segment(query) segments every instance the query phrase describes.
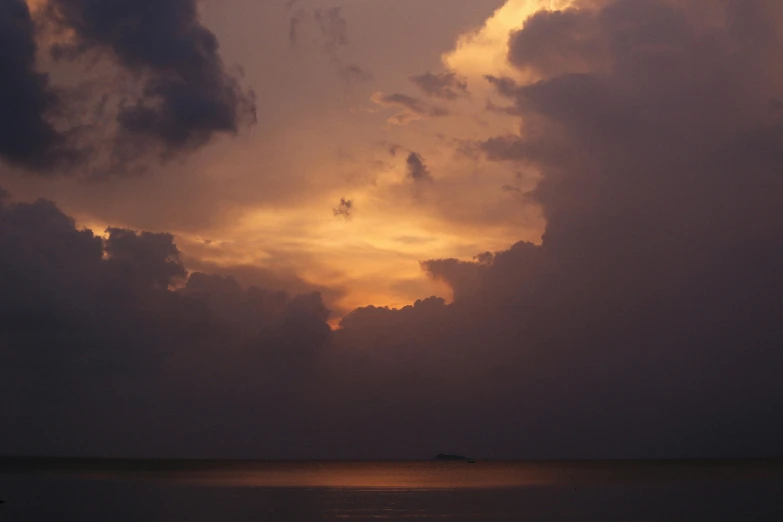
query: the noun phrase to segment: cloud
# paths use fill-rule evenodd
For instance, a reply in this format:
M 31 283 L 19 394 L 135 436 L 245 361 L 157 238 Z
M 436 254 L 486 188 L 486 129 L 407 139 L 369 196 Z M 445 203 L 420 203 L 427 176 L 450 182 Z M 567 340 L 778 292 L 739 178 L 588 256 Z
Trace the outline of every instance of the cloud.
M 338 206 L 332 210 L 335 217 L 343 217 L 346 221 L 351 219 L 353 216 L 354 208 L 354 204 L 352 200 L 346 200 L 345 198 L 341 198 Z
M 425 439 L 439 430 L 425 421 L 427 407 L 414 408 L 412 396 L 427 397 L 461 434 L 464 447 L 481 448 L 487 439 L 502 438 L 539 456 L 662 456 L 773 455 L 779 452 L 781 385 L 783 328 L 778 320 L 783 283 L 778 273 L 783 257 L 781 244 L 783 187 L 779 179 L 783 132 L 777 104 L 783 94 L 783 74 L 768 65 L 780 60 L 782 10 L 778 2 L 693 2 L 661 0 L 621 0 L 582 4 L 575 10 L 537 13 L 510 36 L 509 60 L 523 72 L 535 71 L 529 82 L 500 79 L 495 83 L 520 117 L 519 134 L 491 138 L 481 147 L 491 160 L 512 162 L 540 173 L 541 181 L 528 197 L 540 207 L 548 223 L 541 244 L 521 242 L 508 250 L 466 261 L 436 258 L 422 264 L 427 273 L 453 287 L 454 302 L 434 311 L 365 309 L 346 318 L 339 336 L 393 358 L 398 378 L 407 375 L 406 413 Z
M 300 42 L 300 29 L 303 24 L 309 23 L 314 24 L 317 29 L 322 44 L 327 53 L 334 56 L 340 48 L 348 47 L 350 43 L 348 36 L 348 23 L 342 13 L 342 8 L 338 7 L 331 8 L 301 9 L 291 16 L 289 23 L 289 46 L 296 47 Z M 294 4 L 288 3 L 288 9 L 292 8 Z
M 392 117 L 388 122 L 400 125 L 404 125 L 412 121 L 430 117 L 434 118 L 443 117 L 450 115 L 449 111 L 443 107 L 430 104 L 420 99 L 401 93 L 395 93 L 386 95 L 381 92 L 375 92 L 371 99 L 375 103 L 384 107 L 402 107 L 404 111 Z
M 513 72 L 513 66 L 508 62 L 509 34 L 520 27 L 527 18 L 542 10 L 561 10 L 577 2 L 573 0 L 506 0 L 485 22 L 480 28 L 463 33 L 452 52 L 444 55 L 444 62 L 450 70 L 457 71 L 472 78 L 480 78 L 486 74 L 505 75 Z
M 340 300 L 346 296 L 346 289 L 338 286 L 320 284 L 304 280 L 294 272 L 294 263 L 285 261 L 269 269 L 252 264 L 218 264 L 189 256 L 181 255 L 184 264 L 193 273 L 199 272 L 204 274 L 217 275 L 233 279 L 243 288 L 249 288 L 254 287 L 263 289 L 269 292 L 281 292 L 292 295 L 303 294 L 321 294 L 327 307 L 335 313 L 331 316 L 344 314 L 350 311 L 341 309 Z
M 346 57 L 346 50 L 350 50 L 351 44 L 348 34 L 348 21 L 344 16 L 340 7 L 331 8 L 301 9 L 290 18 L 288 39 L 290 48 L 299 47 L 308 36 L 314 36 L 304 31 L 308 26 L 315 29 L 316 34 L 315 39 L 333 63 L 340 77 L 348 84 L 355 82 L 366 82 L 373 79 L 373 75 Z M 288 3 L 289 11 L 294 3 Z
M 415 182 L 426 181 L 432 181 L 431 173 L 422 155 L 419 153 L 397 144 L 384 144 L 391 156 L 396 157 L 398 153 L 403 152 L 406 156 L 406 175 Z
M 355 82 L 367 82 L 373 80 L 373 75 L 354 63 L 340 67 L 338 71 L 341 76 L 349 83 Z
M 427 181 L 431 181 L 432 177 L 430 172 L 421 155 L 415 152 L 411 151 L 406 160 L 407 170 L 407 174 L 414 182 Z
M 245 336 L 277 337 L 294 348 L 295 337 L 304 343 L 298 349 L 305 350 L 314 349 L 324 344 L 328 339 L 330 330 L 326 322 L 330 313 L 324 306 L 318 293 L 303 294 L 291 297 L 284 291 L 271 291 L 254 287 L 243 289 L 232 276 L 211 275 L 200 273 L 194 273 L 188 278 L 187 285 L 178 293 L 201 302 L 223 323 L 245 331 Z M 283 331 L 272 334 L 269 330 L 280 327 Z M 288 333 L 288 329 L 297 327 L 305 329 Z M 314 320 L 318 325 L 308 325 L 309 320 Z
M 289 45 L 293 47 L 297 46 L 299 41 L 299 36 L 300 26 L 304 20 L 307 15 L 307 11 L 302 10 L 290 17 L 289 24 L 289 30 L 288 35 Z M 291 5 L 289 3 L 289 8 Z
M 96 2 L 85 0 L 49 0 L 50 14 L 60 24 L 72 32 L 74 41 L 67 45 L 67 55 L 72 55 L 92 51 L 105 51 L 110 53 L 119 66 L 144 78 L 144 86 L 138 98 L 122 105 L 116 118 L 124 134 L 139 140 L 147 147 L 150 143 L 161 144 L 168 152 L 202 146 L 216 133 L 236 133 L 243 121 L 255 121 L 255 106 L 251 95 L 243 91 L 236 80 L 227 74 L 220 55 L 217 37 L 200 22 L 195 0 L 158 2 L 146 0 L 129 3 L 120 1 Z M 58 53 L 64 54 L 61 44 Z
M 105 454 L 154 453 L 156 447 L 166 447 L 165 453 L 176 454 L 180 429 L 195 433 L 221 416 L 226 427 L 238 430 L 246 420 L 218 414 L 232 404 L 243 411 L 279 415 L 290 412 L 285 396 L 296 397 L 294 408 L 302 412 L 307 402 L 309 365 L 328 344 L 332 333 L 326 322 L 329 314 L 318 293 L 292 296 L 285 292 L 241 287 L 232 278 L 194 273 L 179 291 L 185 272 L 171 235 L 110 229 L 105 239 L 79 228 L 51 202 L 40 200 L 34 203 L 0 203 L 0 281 L 4 289 L 0 302 L 0 396 L 17 398 L 5 412 L 9 427 L 0 436 L 5 448 L 23 453 L 70 453 L 87 451 Z M 281 386 L 286 377 L 299 383 L 296 392 L 285 392 Z M 168 435 L 162 433 L 155 418 L 169 418 Z M 44 429 L 62 417 L 71 421 L 60 429 Z M 187 452 L 198 452 L 199 443 L 192 439 Z
M 447 72 L 433 73 L 429 71 L 421 75 L 411 77 L 410 80 L 429 96 L 449 100 L 454 100 L 463 97 L 469 97 L 470 95 L 467 84 L 467 79 L 458 75 L 452 71 Z
M 329 48 L 337 48 L 343 46 L 347 46 L 349 42 L 347 34 L 347 21 L 343 16 L 341 7 L 334 7 L 327 9 L 316 9 L 314 12 L 314 17 L 323 35 L 326 47 Z
M 169 234 L 157 234 L 146 232 L 139 234 L 134 231 L 116 228 L 110 228 L 106 231 L 108 235 L 104 245 L 105 251 L 109 258 L 111 263 L 120 265 L 128 278 L 136 284 L 146 288 L 168 289 L 171 284 L 178 278 L 183 278 L 187 275 L 185 269 L 179 258 L 179 252 L 174 243 L 173 236 Z
M 65 138 L 50 122 L 48 117 L 58 108 L 60 101 L 58 94 L 50 85 L 46 74 L 37 71 L 36 64 L 37 43 L 35 37 L 35 27 L 25 0 L 4 0 L 0 5 L 0 75 L 3 79 L 0 88 L 0 111 L 3 115 L 0 124 L 0 156 L 13 163 L 26 167 L 37 169 L 48 168 L 67 159 L 68 155 Z
M 328 331 L 324 304 L 315 293 L 299 297 L 237 284 L 238 277 L 192 274 L 183 288 L 171 236 L 125 231 L 116 235 L 115 255 L 107 250 L 108 240 L 80 229 L 51 203 L 1 203 L 0 222 L 0 396 L 8 398 L 0 445 L 15 453 L 277 457 L 423 458 L 452 447 L 473 455 L 501 458 L 770 456 L 779 454 L 783 389 L 781 245 L 783 186 L 780 181 L 782 73 L 768 64 L 780 62 L 781 3 L 770 1 L 609 0 L 587 4 L 565 16 L 518 21 L 511 41 L 526 44 L 508 46 L 520 75 L 496 85 L 518 116 L 518 130 L 480 143 L 487 158 L 540 174 L 540 184 L 526 198 L 539 206 L 547 221 L 544 237 L 470 260 L 442 258 L 436 241 L 421 269 L 453 289 L 453 301 L 432 297 L 399 309 L 362 307 L 345 316 L 338 331 Z M 530 56 L 527 50 L 553 45 L 553 55 Z M 573 50 L 574 30 L 581 44 L 596 53 Z
M 0 17 L 7 51 L 0 59 L 5 79 L 3 100 L 13 100 L 5 110 L 4 125 L 9 125 L 0 138 L 0 154 L 13 163 L 41 172 L 102 170 L 107 173 L 142 168 L 151 158 L 164 159 L 204 146 L 216 134 L 236 134 L 243 125 L 256 122 L 254 94 L 243 89 L 237 80 L 226 72 L 215 35 L 201 24 L 195 1 L 94 2 L 87 0 L 48 0 L 40 14 L 38 28 L 34 25 L 26 4 L 19 0 L 3 1 Z M 56 40 L 51 49 L 52 58 L 73 72 L 90 63 L 104 63 L 102 77 L 55 88 L 50 84 L 48 74 L 37 72 L 39 66 L 50 67 L 51 63 L 35 61 L 38 40 Z M 97 69 L 83 72 L 87 78 Z
M 183 275 L 176 259 L 171 259 L 171 236 L 148 234 L 136 236 L 134 232 L 114 229 L 106 241 L 87 230 L 76 230 L 73 220 L 60 212 L 52 202 L 40 200 L 34 203 L 6 203 L 0 209 L 0 276 L 7 291 L 2 298 L 3 321 L 0 327 L 0 351 L 11 367 L 50 367 L 70 360 L 90 371 L 102 365 L 116 369 L 131 368 L 159 356 L 155 352 L 165 340 L 162 325 L 152 311 L 163 303 L 164 291 L 176 276 Z
M 603 30 L 598 11 L 591 9 L 570 8 L 565 10 L 549 11 L 543 10 L 536 13 L 526 20 L 523 30 L 514 32 L 510 39 L 508 57 L 510 63 L 516 67 L 546 77 L 571 73 L 596 73 L 610 66 L 609 57 L 610 36 Z
M 499 93 L 505 96 L 513 97 L 519 87 L 516 81 L 507 77 L 499 77 L 488 75 L 484 77 Z

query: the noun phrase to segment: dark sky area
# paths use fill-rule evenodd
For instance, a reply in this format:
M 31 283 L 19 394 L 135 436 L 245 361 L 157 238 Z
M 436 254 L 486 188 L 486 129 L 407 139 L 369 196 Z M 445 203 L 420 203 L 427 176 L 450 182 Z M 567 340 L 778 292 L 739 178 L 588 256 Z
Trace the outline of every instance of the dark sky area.
M 265 458 L 426 458 L 443 451 L 493 458 L 755 457 L 783 455 L 783 68 L 783 4 L 777 0 L 578 0 L 549 3 L 532 0 L 415 3 L 305 1 L 254 8 L 245 0 L 223 3 L 191 0 L 0 0 L 0 250 L 0 454 Z M 257 33 L 274 35 L 250 50 L 241 45 Z

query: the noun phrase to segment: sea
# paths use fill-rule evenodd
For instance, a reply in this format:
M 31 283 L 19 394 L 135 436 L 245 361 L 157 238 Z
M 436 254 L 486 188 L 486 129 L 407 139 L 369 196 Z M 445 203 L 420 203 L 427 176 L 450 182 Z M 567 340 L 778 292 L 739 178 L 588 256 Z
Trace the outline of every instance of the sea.
M 783 521 L 783 459 L 739 461 L 576 461 L 518 462 L 478 461 L 474 463 L 431 461 L 412 462 L 236 461 L 0 458 L 0 522 L 251 522 L 402 521 L 638 522 Z

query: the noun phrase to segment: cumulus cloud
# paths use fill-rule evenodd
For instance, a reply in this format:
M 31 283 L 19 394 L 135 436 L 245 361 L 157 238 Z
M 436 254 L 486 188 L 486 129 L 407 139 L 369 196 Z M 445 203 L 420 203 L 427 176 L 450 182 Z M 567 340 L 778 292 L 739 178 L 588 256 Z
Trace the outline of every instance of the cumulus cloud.
M 165 317 L 155 318 L 154 307 L 172 305 L 172 312 L 178 307 L 176 302 L 166 300 L 167 294 L 160 289 L 167 288 L 176 276 L 183 275 L 175 259 L 171 259 L 171 236 L 148 234 L 139 237 L 130 231 L 112 230 L 107 241 L 87 230 L 78 230 L 71 219 L 59 211 L 51 202 L 40 200 L 34 203 L 5 203 L 0 210 L 0 272 L 5 290 L 2 298 L 3 322 L 0 335 L 3 357 L 12 365 L 56 365 L 64 360 L 89 366 L 118 366 L 156 356 L 155 350 L 165 344 Z M 118 346 L 124 347 L 115 353 L 112 348 Z
M 429 96 L 449 100 L 454 100 L 463 97 L 469 97 L 470 95 L 467 84 L 467 79 L 451 71 L 445 72 L 433 73 L 429 71 L 423 74 L 411 77 L 410 80 Z
M 127 278 L 131 280 L 136 284 L 146 288 L 168 289 L 175 279 L 186 277 L 186 272 L 184 266 L 179 258 L 179 252 L 170 234 L 157 234 L 146 232 L 139 234 L 134 231 L 116 228 L 110 228 L 106 231 L 108 236 L 103 247 L 111 263 L 121 266 Z
M 265 417 L 264 411 L 292 411 L 284 405 L 287 396 L 296 397 L 296 408 L 305 408 L 308 367 L 328 343 L 332 332 L 326 323 L 329 313 L 318 294 L 290 295 L 286 292 L 240 287 L 232 278 L 194 273 L 181 290 L 175 290 L 186 275 L 171 235 L 110 229 L 105 239 L 88 230 L 81 230 L 51 202 L 41 200 L 34 203 L 0 202 L 0 281 L 4 289 L 0 303 L 0 396 L 15 403 L 4 411 L 7 429 L 0 437 L 7 452 L 60 454 L 86 451 L 110 454 L 153 452 L 162 444 L 166 453 L 177 453 L 180 442 L 192 452 L 207 439 L 176 442 L 183 430 L 195 433 L 221 418 L 238 433 L 248 415 Z M 299 382 L 300 390 L 285 392 L 282 375 Z M 241 421 L 219 413 L 227 408 L 243 410 Z M 49 429 L 61 419 L 68 419 L 67 424 Z M 164 430 L 155 419 L 169 419 Z
M 525 21 L 524 30 L 514 32 L 510 38 L 508 59 L 515 67 L 546 77 L 571 73 L 594 73 L 610 66 L 609 51 L 611 37 L 604 29 L 598 10 L 570 8 L 556 11 L 541 10 Z
M 783 74 L 768 64 L 780 62 L 783 10 L 777 1 L 606 0 L 579 4 L 576 10 L 520 21 L 510 41 L 510 60 L 532 80 L 496 83 L 521 123 L 517 133 L 497 137 L 480 144 L 486 157 L 538 172 L 541 182 L 526 198 L 539 206 L 548 223 L 540 245 L 523 241 L 502 252 L 480 254 L 474 260 L 432 259 L 421 263 L 424 271 L 453 289 L 453 302 L 430 297 L 398 310 L 368 306 L 349 313 L 335 332 L 326 327 L 327 311 L 317 295 L 292 296 L 243 287 L 227 276 L 191 275 L 183 290 L 170 236 L 117 233 L 115 255 L 107 247 L 110 241 L 78 228 L 50 203 L 2 203 L 0 219 L 0 392 L 8 404 L 0 445 L 16 452 L 144 454 L 292 457 L 426 457 L 448 448 L 487 457 L 674 457 L 778 455 L 780 451 L 783 346 L 782 207 L 780 102 L 783 98 Z M 547 46 L 558 51 L 534 57 L 529 51 Z M 43 429 L 58 421 L 62 430 Z
M 535 71 L 529 83 L 496 78 L 495 84 L 521 118 L 519 134 L 492 138 L 481 146 L 491 160 L 513 162 L 541 173 L 541 183 L 527 197 L 540 206 L 548 224 L 541 244 L 522 243 L 471 262 L 449 259 L 425 261 L 422 268 L 454 289 L 454 303 L 443 306 L 437 317 L 415 311 L 365 311 L 346 318 L 341 335 L 395 356 L 401 376 L 415 371 L 420 360 L 438 362 L 408 391 L 453 405 L 445 396 L 459 397 L 462 413 L 494 439 L 507 432 L 509 443 L 536 448 L 534 453 L 555 456 L 656 456 L 773 455 L 779 452 L 783 329 L 779 320 L 783 281 L 780 277 L 783 186 L 779 179 L 783 134 L 777 105 L 783 94 L 783 74 L 768 65 L 780 60 L 782 10 L 778 2 L 690 2 L 670 0 L 618 0 L 588 3 L 563 12 L 541 12 L 521 23 L 510 39 L 509 61 L 524 72 Z M 486 439 L 466 423 L 454 420 L 454 430 L 464 430 L 465 445 L 480 448 Z M 431 381 L 440 371 L 454 377 L 459 385 L 445 377 Z M 404 362 L 399 346 L 416 355 Z

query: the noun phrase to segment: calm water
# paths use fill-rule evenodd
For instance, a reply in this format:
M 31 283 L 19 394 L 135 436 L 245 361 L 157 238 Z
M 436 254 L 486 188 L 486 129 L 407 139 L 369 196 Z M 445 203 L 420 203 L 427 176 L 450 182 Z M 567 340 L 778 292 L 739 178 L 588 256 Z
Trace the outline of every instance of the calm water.
M 351 520 L 444 521 L 553 521 L 616 522 L 783 521 L 783 461 L 710 462 L 563 462 L 529 463 L 484 462 L 469 464 L 458 462 L 381 462 L 377 463 L 309 462 L 284 463 L 258 462 L 58 460 L 0 460 L 0 498 L 7 502 L 0 506 L 0 522 L 204 522 L 208 521 L 303 522 Z

